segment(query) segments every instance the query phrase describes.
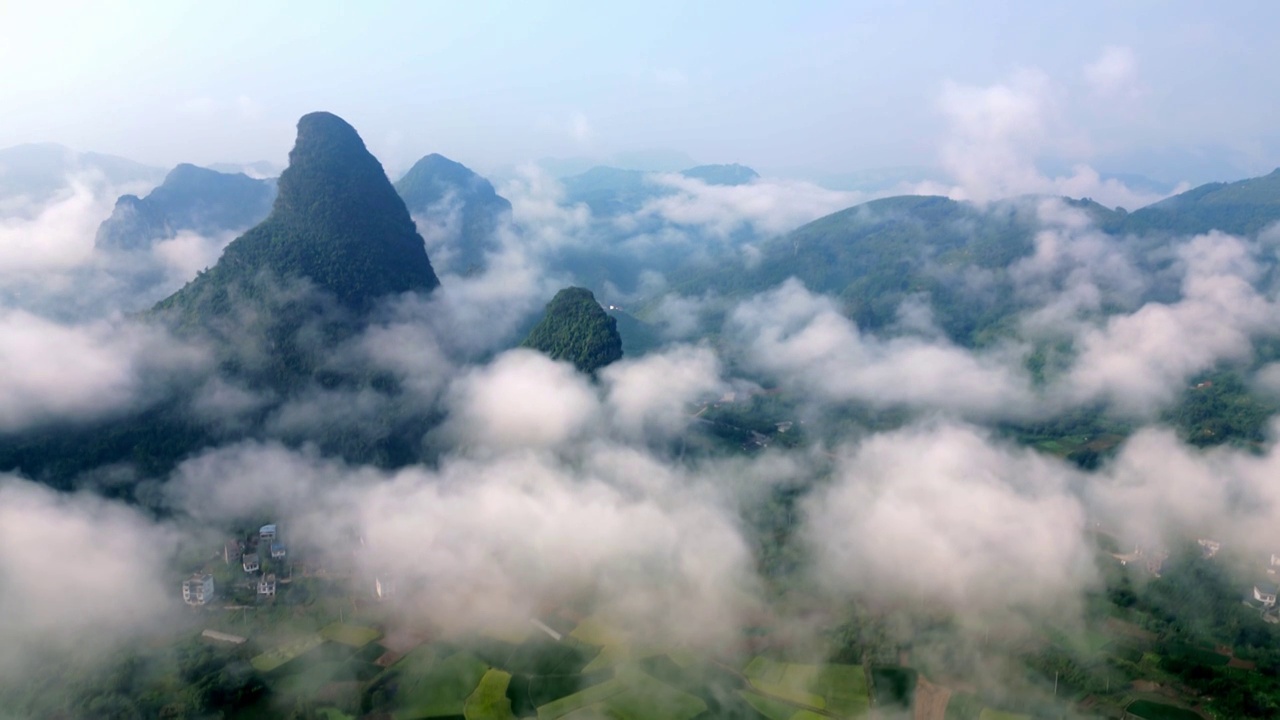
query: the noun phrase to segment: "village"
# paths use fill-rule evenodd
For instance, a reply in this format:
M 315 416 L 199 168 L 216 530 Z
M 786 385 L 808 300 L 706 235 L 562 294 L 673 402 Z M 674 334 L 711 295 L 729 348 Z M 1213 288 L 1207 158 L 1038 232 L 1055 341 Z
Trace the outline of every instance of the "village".
M 289 563 L 288 550 L 280 535 L 277 524 L 266 524 L 244 540 L 230 539 L 224 545 L 222 555 L 223 565 L 230 567 L 237 564 L 243 574 L 234 580 L 228 580 L 235 573 L 224 573 L 223 590 L 225 599 L 238 598 L 243 594 L 235 591 L 250 590 L 259 598 L 267 599 L 275 596 L 280 583 L 290 583 L 293 569 Z M 218 583 L 211 568 L 206 567 L 181 583 L 182 599 L 190 606 L 199 607 L 211 604 L 218 598 Z

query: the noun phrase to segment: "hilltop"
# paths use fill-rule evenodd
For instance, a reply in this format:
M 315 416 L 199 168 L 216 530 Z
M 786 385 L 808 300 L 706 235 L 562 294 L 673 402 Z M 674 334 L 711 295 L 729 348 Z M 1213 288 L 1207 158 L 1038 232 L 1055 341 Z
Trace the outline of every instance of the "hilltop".
M 270 212 L 276 192 L 275 181 L 254 179 L 240 173 L 230 174 L 188 164 L 180 164 L 167 174 L 163 183 L 146 196 L 124 195 L 118 199 L 112 214 L 99 228 L 95 241 L 97 248 L 132 250 L 145 248 L 160 240 L 169 239 L 184 231 L 211 234 L 243 229 L 261 222 Z
M 450 264 L 455 271 L 470 272 L 484 267 L 484 253 L 496 247 L 496 232 L 503 221 L 509 219 L 512 209 L 510 202 L 498 194 L 491 183 L 465 166 L 438 154 L 430 154 L 420 159 L 394 186 L 411 214 L 430 227 L 424 234 L 433 251 L 438 253 L 437 262 L 444 256 L 452 256 Z
M 580 372 L 592 373 L 622 357 L 622 342 L 617 330 L 617 321 L 606 313 L 589 290 L 578 287 L 561 289 L 546 307 L 544 315 L 525 340 L 523 346 L 538 350 L 557 360 L 571 361 Z
M 262 283 L 303 280 L 336 299 L 342 307 L 359 312 L 369 309 L 381 297 L 411 291 L 428 292 L 439 283 L 407 208 L 386 176 L 379 161 L 370 154 L 355 129 L 335 115 L 319 111 L 300 118 L 296 143 L 289 156 L 289 165 L 278 181 L 278 194 L 268 218 L 229 244 L 218 264 L 157 305 L 158 310 L 178 310 L 187 322 L 229 313 L 238 290 L 260 304 L 264 290 Z
M 1251 235 L 1280 220 L 1280 168 L 1267 175 L 1228 183 L 1208 183 L 1135 211 L 1126 218 L 1125 230 L 1137 233 L 1156 231 L 1184 234 L 1204 233 L 1213 230 L 1240 235 Z

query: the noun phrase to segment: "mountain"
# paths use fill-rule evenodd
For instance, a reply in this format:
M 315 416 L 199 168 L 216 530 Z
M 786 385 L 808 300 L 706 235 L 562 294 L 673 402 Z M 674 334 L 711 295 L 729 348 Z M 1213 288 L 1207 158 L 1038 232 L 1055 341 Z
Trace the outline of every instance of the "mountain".
M 559 291 L 546 307 L 543 317 L 531 331 L 522 346 L 538 350 L 557 360 L 571 361 L 580 372 L 591 373 L 621 358 L 623 353 L 616 320 L 607 314 L 595 299 L 591 291 L 578 287 L 569 287 Z
M 485 252 L 497 247 L 496 233 L 501 224 L 510 217 L 512 208 L 509 201 L 498 195 L 490 182 L 463 165 L 437 154 L 431 154 L 422 158 L 394 185 L 412 215 L 427 223 L 429 231 L 424 230 L 424 236 L 439 266 L 449 265 L 457 271 L 471 272 L 483 268 Z
M 163 169 L 144 165 L 124 158 L 96 153 L 80 153 L 52 142 L 20 145 L 0 150 L 0 214 L 8 214 L 5 202 L 23 198 L 28 202 L 38 204 L 46 202 L 59 192 L 70 188 L 72 178 L 92 186 L 150 185 L 160 182 L 165 173 Z
M 278 177 L 283 169 L 268 160 L 244 163 L 215 163 L 205 166 L 218 172 L 232 174 L 240 173 L 256 179 L 265 179 Z
M 241 437 L 260 432 L 272 409 L 316 387 L 373 392 L 394 392 L 394 381 L 359 366 L 331 368 L 335 348 L 365 326 L 366 312 L 382 297 L 413 291 L 429 292 L 439 284 L 407 208 L 352 126 L 329 112 L 302 116 L 289 165 L 278 181 L 279 190 L 268 218 L 230 243 L 216 265 L 158 304 L 146 319 L 169 321 L 180 334 L 212 350 L 221 380 L 248 388 L 257 404 L 233 427 L 222 427 L 191 411 L 193 388 L 177 385 L 138 410 L 99 421 L 54 425 L 0 438 L 0 472 L 18 469 L 61 487 L 89 468 L 124 462 L 136 463 L 141 474 L 163 474 L 191 452 L 229 437 Z M 412 415 L 402 423 L 362 436 L 347 427 L 311 429 L 304 439 L 330 452 L 366 462 L 401 464 L 419 459 L 421 439 L 431 421 L 427 413 Z
M 683 170 L 680 174 L 688 178 L 699 180 L 709 185 L 732 186 L 744 185 L 759 179 L 760 175 L 751 168 L 738 164 L 728 164 L 726 165 L 703 165 Z
M 647 202 L 676 193 L 675 189 L 656 180 L 651 172 L 598 165 L 586 172 L 562 179 L 565 190 L 565 203 L 569 205 L 586 204 L 593 215 L 606 217 L 634 213 L 642 209 Z M 746 166 L 733 164 L 729 165 L 704 165 L 689 168 L 678 173 L 687 178 L 699 180 L 709 185 L 732 186 L 747 184 L 759 178 L 758 173 Z
M 1209 183 L 1132 212 L 1126 220 L 1125 229 L 1135 233 L 1156 231 L 1181 234 L 1196 234 L 1215 230 L 1238 235 L 1251 235 L 1280 220 L 1280 168 L 1267 175 L 1228 183 Z
M 385 296 L 410 291 L 430 292 L 439 283 L 407 208 L 387 178 L 379 161 L 370 154 L 355 129 L 334 114 L 316 111 L 299 119 L 297 141 L 289 156 L 289 165 L 278 180 L 278 191 L 271 213 L 258 225 L 230 243 L 215 266 L 157 305 L 158 310 L 178 311 L 187 322 L 231 313 L 232 298 L 240 294 L 261 302 L 263 273 L 274 281 L 307 280 L 336 299 L 341 307 L 361 313 Z
M 652 182 L 647 172 L 603 166 L 599 166 L 587 171 L 561 180 L 565 190 L 564 202 L 568 205 L 585 204 L 595 216 L 604 217 L 633 213 L 641 209 L 646 202 L 669 193 L 670 189 Z
M 170 171 L 163 183 L 144 198 L 133 195 L 124 195 L 118 199 L 113 213 L 99 228 L 95 242 L 98 248 L 131 250 L 147 248 L 157 241 L 171 238 L 184 231 L 208 235 L 248 228 L 262 221 L 270 212 L 276 192 L 275 181 L 254 179 L 242 174 L 227 174 L 188 164 L 181 164 Z
M 980 293 L 970 291 L 966 278 L 976 273 L 1002 276 L 1009 264 L 1034 251 L 1035 204 L 1020 200 L 993 203 L 985 208 L 936 196 L 900 196 L 873 201 L 825 216 L 784 235 L 759 243 L 759 260 L 747 266 L 735 262 L 706 271 L 685 271 L 672 274 L 673 288 L 680 294 L 698 296 L 708 292 L 729 296 L 745 296 L 768 290 L 795 276 L 811 291 L 838 297 L 844 311 L 864 329 L 886 328 L 896 321 L 899 306 L 911 295 L 928 293 L 936 321 L 955 341 L 971 345 L 1011 310 L 1013 288 L 1006 283 L 992 283 Z M 1097 213 L 1111 212 L 1097 205 Z

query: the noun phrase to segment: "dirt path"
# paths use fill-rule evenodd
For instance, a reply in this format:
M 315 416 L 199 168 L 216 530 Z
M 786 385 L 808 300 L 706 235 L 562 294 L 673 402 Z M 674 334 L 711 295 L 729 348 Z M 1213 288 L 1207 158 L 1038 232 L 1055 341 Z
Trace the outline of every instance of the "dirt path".
M 914 708 L 913 720 L 944 720 L 947 706 L 952 692 L 950 689 L 930 683 L 924 676 L 920 674 L 917 681 L 913 704 Z

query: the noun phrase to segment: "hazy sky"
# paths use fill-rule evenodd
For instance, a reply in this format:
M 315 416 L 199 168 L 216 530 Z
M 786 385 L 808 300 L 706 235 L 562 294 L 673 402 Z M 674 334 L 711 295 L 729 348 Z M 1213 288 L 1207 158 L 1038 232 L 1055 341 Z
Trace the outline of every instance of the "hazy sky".
M 0 3 L 0 66 L 6 69 L 0 88 L 0 146 L 46 140 L 155 163 L 284 160 L 298 115 L 328 109 L 350 120 L 391 170 L 435 150 L 483 169 L 546 156 L 597 156 L 654 148 L 680 149 L 702 162 L 741 162 L 762 168 L 835 172 L 885 166 L 935 164 L 958 110 L 945 102 L 987 88 L 1036 86 L 1037 152 L 1043 162 L 1087 162 L 1102 171 L 1137 171 L 1172 181 L 1267 171 L 1280 163 L 1278 48 L 1280 5 L 1269 2 L 1193 2 L 949 3 L 838 2 L 450 3 L 225 2 Z

